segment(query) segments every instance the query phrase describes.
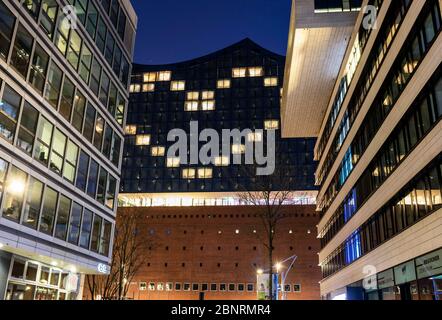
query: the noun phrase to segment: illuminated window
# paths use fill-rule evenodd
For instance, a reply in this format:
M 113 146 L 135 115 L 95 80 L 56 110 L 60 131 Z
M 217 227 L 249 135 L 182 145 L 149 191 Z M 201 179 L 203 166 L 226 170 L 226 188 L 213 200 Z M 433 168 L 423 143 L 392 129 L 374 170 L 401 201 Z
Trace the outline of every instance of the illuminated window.
M 185 104 L 185 111 L 198 111 L 198 101 L 186 101 Z
M 215 109 L 215 100 L 205 100 L 207 101 L 202 101 L 201 105 L 201 109 L 204 111 L 210 111 Z
M 194 169 L 183 169 L 182 172 L 182 177 L 185 179 L 195 179 L 196 177 L 196 170 Z
M 279 128 L 279 121 L 277 120 L 267 120 L 264 122 L 264 126 L 266 130 L 278 130 Z
M 276 77 L 266 77 L 268 78 L 264 78 L 264 86 L 266 87 L 270 87 L 277 86 L 278 84 L 278 78 Z
M 245 152 L 245 145 L 241 144 L 233 144 L 232 147 L 232 154 L 238 155 L 240 154 L 244 154 Z
M 202 100 L 209 100 L 214 99 L 214 91 L 203 91 L 202 94 Z
M 248 68 L 233 68 L 232 71 L 232 77 L 235 78 L 241 78 L 246 77 L 247 69 Z
M 142 87 L 138 84 L 133 84 L 131 85 L 130 86 L 130 92 L 132 93 L 136 92 L 140 92 L 141 88 Z
M 159 146 L 154 146 L 156 147 L 152 147 L 151 151 L 151 155 L 155 157 L 157 157 L 164 156 L 165 154 L 165 147 Z
M 213 170 L 210 168 L 199 168 L 198 171 L 198 178 L 203 179 L 208 179 L 212 178 Z
M 185 81 L 172 81 L 171 84 L 170 90 L 173 91 L 181 91 L 185 90 Z
M 229 157 L 225 156 L 221 156 L 219 157 L 215 157 L 215 166 L 228 166 L 229 164 Z
M 261 142 L 262 140 L 262 133 L 254 132 L 248 134 L 248 141 L 251 142 Z
M 199 100 L 199 92 L 197 91 L 195 92 L 187 92 L 187 100 Z
M 156 80 L 157 73 L 155 72 L 148 72 L 150 73 L 145 73 L 143 76 L 143 82 L 155 82 Z
M 153 83 L 149 83 L 147 84 L 143 84 L 142 91 L 145 92 L 153 92 L 155 89 L 155 84 Z
M 128 135 L 135 135 L 136 133 L 136 129 L 137 129 L 136 125 L 126 125 L 125 129 L 125 133 Z
M 223 80 L 218 80 L 217 83 L 217 88 L 220 89 L 224 89 L 229 88 L 231 87 L 231 83 L 230 79 L 221 79 Z
M 150 135 L 137 135 L 136 138 L 136 145 L 138 146 L 142 146 L 149 145 L 150 143 Z
M 250 67 L 252 68 L 248 68 L 248 73 L 249 77 L 259 77 L 263 75 L 263 68 L 261 67 Z
M 180 163 L 180 159 L 179 157 L 176 157 L 172 158 L 167 158 L 167 164 L 166 162 L 167 167 L 172 168 L 179 167 Z
M 162 71 L 158 73 L 157 81 L 170 81 L 171 77 L 171 71 Z

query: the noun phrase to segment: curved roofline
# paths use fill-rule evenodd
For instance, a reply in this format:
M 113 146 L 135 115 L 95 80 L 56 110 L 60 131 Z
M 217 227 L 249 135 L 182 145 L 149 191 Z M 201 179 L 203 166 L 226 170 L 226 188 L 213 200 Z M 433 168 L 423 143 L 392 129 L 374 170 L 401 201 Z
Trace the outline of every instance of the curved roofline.
M 273 56 L 278 59 L 285 59 L 286 57 L 282 55 L 273 52 L 259 45 L 248 37 L 240 41 L 228 46 L 208 54 L 195 58 L 174 63 L 162 64 L 157 64 L 153 65 L 133 63 L 133 70 L 146 70 L 146 71 L 150 70 L 176 66 L 193 62 L 197 62 L 199 60 L 207 60 L 214 56 L 215 56 L 223 52 L 231 50 L 244 44 L 249 44 L 266 53 Z

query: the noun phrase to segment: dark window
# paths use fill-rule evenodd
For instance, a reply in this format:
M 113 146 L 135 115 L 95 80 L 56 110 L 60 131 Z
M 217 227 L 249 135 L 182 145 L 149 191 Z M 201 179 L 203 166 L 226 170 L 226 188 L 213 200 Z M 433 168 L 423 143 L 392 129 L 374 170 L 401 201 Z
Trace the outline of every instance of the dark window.
M 3 1 L 0 1 L 0 30 L 3 30 L 0 34 L 0 57 L 4 60 L 6 60 L 8 56 L 9 50 L 11 43 L 11 39 L 14 27 L 15 20 L 15 16 L 11 12 L 5 5 Z
M 26 31 L 22 25 L 19 25 L 15 39 L 12 54 L 11 61 L 11 65 L 25 78 L 27 77 L 27 73 L 30 61 L 31 53 L 33 42 L 33 37 Z

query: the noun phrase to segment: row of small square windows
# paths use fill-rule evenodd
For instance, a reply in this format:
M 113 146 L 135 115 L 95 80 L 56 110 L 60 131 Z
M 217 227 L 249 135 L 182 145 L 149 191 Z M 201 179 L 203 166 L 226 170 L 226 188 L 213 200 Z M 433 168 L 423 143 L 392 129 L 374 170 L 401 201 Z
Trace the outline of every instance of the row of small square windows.
M 154 235 L 155 233 L 155 229 L 149 229 L 149 233 L 150 235 Z M 167 228 L 166 232 L 167 236 L 171 234 L 171 230 Z M 239 229 L 235 229 L 234 232 L 236 234 L 240 234 L 240 230 Z M 224 232 L 222 230 L 218 230 L 216 234 L 220 235 Z M 291 229 L 287 231 L 290 234 L 294 234 L 293 230 Z M 256 234 L 258 230 L 254 229 L 252 231 L 253 234 Z M 311 230 L 309 228 L 307 231 L 307 234 L 311 234 Z M 187 234 L 187 230 L 184 230 L 183 234 Z M 201 230 L 201 234 L 204 234 L 204 230 Z M 231 215 L 231 218 L 233 218 L 233 215 Z M 304 216 L 303 214 L 302 216 Z M 307 216 L 309 216 L 308 214 Z
M 165 282 L 167 283 L 159 282 L 156 285 L 153 281 L 148 284 L 145 282 L 140 282 L 138 287 L 140 291 L 174 291 L 209 291 L 209 284 L 205 283 L 200 284 L 196 283 L 182 283 L 176 282 L 174 287 L 174 282 Z M 255 292 L 255 285 L 251 283 L 247 284 L 221 283 L 220 284 L 214 283 L 210 283 L 210 291 L 216 291 L 225 292 L 227 291 L 232 292 L 236 291 L 241 292 L 247 291 L 248 292 Z M 288 284 L 284 286 L 284 292 L 293 292 L 297 293 L 301 292 L 301 284 L 294 284 L 292 285 Z
M 132 84 L 130 87 L 130 93 L 151 92 L 155 90 L 155 82 L 172 81 L 171 82 L 170 89 L 172 91 L 185 91 L 185 81 L 181 80 L 171 81 L 172 71 L 162 71 L 158 72 L 151 72 L 143 74 L 143 85 L 139 84 Z M 253 67 L 251 68 L 236 68 L 232 69 L 232 78 L 258 77 L 263 76 L 263 71 L 262 67 Z M 278 77 L 264 77 L 264 87 L 273 87 L 278 86 Z M 217 89 L 227 89 L 231 87 L 231 79 L 221 79 L 217 81 Z
M 184 246 L 182 247 L 182 251 L 186 251 L 188 247 Z M 239 251 L 240 250 L 239 246 L 235 246 L 235 251 Z M 164 247 L 165 251 L 169 251 L 169 246 L 166 246 Z M 257 246 L 254 246 L 252 247 L 253 251 L 257 251 Z M 223 247 L 219 246 L 217 248 L 218 251 L 221 251 Z M 289 251 L 293 251 L 293 246 L 289 246 Z M 204 247 L 202 245 L 200 248 L 200 251 L 204 251 Z M 312 246 L 308 246 L 308 250 L 310 251 L 312 250 Z M 148 250 L 151 251 L 155 248 L 149 247 Z M 235 266 L 238 267 L 238 263 L 236 263 Z M 167 267 L 167 263 L 165 263 L 165 267 Z M 202 263 L 200 263 L 200 267 L 202 267 Z M 150 263 L 148 263 L 148 266 L 150 266 Z M 185 266 L 183 262 L 183 267 Z M 276 249 L 274 248 L 273 248 L 274 250 Z M 219 266 L 221 265 L 219 264 L 218 264 Z

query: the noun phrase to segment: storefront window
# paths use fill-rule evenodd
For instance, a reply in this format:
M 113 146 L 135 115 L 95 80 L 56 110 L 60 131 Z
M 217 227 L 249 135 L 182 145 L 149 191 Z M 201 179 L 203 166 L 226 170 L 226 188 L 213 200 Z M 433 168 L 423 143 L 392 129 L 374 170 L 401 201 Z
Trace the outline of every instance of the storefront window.
M 32 300 L 34 299 L 35 287 L 34 285 L 24 285 L 19 284 L 9 283 L 7 290 L 5 299 L 8 300 Z
M 23 279 L 24 277 L 25 261 L 18 259 L 14 259 L 14 261 L 11 273 L 11 277 L 19 279 Z
M 29 262 L 27 263 L 26 280 L 32 281 L 36 281 L 37 279 L 38 267 L 39 266 L 33 263 Z
M 40 275 L 39 282 L 43 284 L 49 284 L 50 270 L 50 268 L 42 265 Z

